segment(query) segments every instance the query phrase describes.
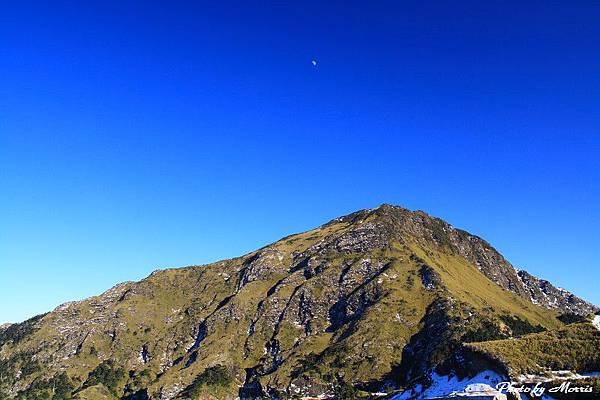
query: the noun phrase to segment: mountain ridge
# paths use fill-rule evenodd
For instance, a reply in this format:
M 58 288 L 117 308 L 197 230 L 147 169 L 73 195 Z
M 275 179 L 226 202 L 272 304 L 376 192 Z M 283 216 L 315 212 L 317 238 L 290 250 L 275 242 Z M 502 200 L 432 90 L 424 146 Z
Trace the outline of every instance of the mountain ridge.
M 51 312 L 0 331 L 0 391 L 10 398 L 32 398 L 56 385 L 56 379 L 67 382 L 72 395 L 87 398 L 124 398 L 135 395 L 164 400 L 201 392 L 200 397 L 247 398 L 264 394 L 272 397 L 314 395 L 346 385 L 362 389 L 403 386 L 425 378 L 432 368 L 450 368 L 464 341 L 502 339 L 518 333 L 560 327 L 559 313 L 587 315 L 599 308 L 515 268 L 486 241 L 425 213 L 385 204 L 374 209 L 361 210 L 329 221 L 314 230 L 291 235 L 240 257 L 199 266 L 158 270 L 139 282 L 122 283 L 97 296 L 59 306 Z M 220 385 L 206 385 L 202 374 L 218 374 Z
M 441 219 L 421 210 L 412 211 L 403 207 L 385 203 L 376 208 L 360 210 L 356 212 L 331 220 L 333 221 L 342 220 L 349 217 L 366 212 L 371 212 L 376 210 L 397 209 L 433 220 L 443 224 L 445 228 L 452 229 L 459 233 L 475 240 L 494 253 L 494 257 L 499 256 L 499 260 L 515 271 L 518 280 L 521 284 L 523 288 L 514 288 L 515 283 L 508 281 L 495 282 L 509 290 L 521 293 L 527 293 L 531 296 L 531 300 L 543 306 L 558 308 L 565 307 L 565 311 L 575 312 L 582 308 L 586 314 L 598 309 L 599 308 L 587 301 L 574 295 L 566 289 L 554 286 L 547 280 L 534 276 L 524 269 L 514 267 L 486 240 L 463 229 L 457 228 Z M 490 271 L 484 271 L 489 278 L 493 280 L 494 274 Z M 478 263 L 477 256 L 481 257 L 481 254 L 473 256 L 473 262 Z M 547 296 L 550 292 L 555 298 L 548 299 Z

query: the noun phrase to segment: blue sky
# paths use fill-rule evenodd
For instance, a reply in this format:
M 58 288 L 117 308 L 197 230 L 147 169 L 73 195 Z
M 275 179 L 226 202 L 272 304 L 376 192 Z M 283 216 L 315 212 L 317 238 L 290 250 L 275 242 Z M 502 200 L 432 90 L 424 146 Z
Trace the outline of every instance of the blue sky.
M 335 217 L 386 202 L 426 211 L 487 239 L 514 264 L 600 305 L 600 50 L 600 3 L 594 1 L 464 2 L 439 1 L 323 2 L 173 2 L 112 2 L 28 3 L 5 5 L 0 20 L 0 321 L 19 321 L 68 301 L 96 294 L 123 280 L 138 280 L 158 268 L 204 263 L 242 254 L 291 233 L 309 229 Z

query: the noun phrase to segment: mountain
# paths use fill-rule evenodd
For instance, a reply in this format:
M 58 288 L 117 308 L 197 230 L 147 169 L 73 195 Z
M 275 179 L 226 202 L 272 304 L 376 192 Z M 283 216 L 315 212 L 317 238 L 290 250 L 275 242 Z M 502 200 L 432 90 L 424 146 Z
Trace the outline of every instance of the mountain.
M 337 398 L 352 398 L 356 392 L 386 391 L 430 384 L 432 371 L 468 373 L 493 366 L 494 360 L 468 348 L 463 344 L 499 340 L 563 327 L 566 320 L 583 318 L 599 308 L 513 266 L 487 242 L 426 213 L 383 204 L 376 209 L 359 211 L 331 221 L 311 231 L 292 235 L 244 256 L 207 265 L 157 271 L 142 281 L 123 283 L 98 296 L 60 306 L 52 312 L 0 329 L 0 398 L 35 399 L 49 398 L 108 399 L 168 399 L 182 398 L 223 399 L 267 397 L 288 399 L 333 392 Z

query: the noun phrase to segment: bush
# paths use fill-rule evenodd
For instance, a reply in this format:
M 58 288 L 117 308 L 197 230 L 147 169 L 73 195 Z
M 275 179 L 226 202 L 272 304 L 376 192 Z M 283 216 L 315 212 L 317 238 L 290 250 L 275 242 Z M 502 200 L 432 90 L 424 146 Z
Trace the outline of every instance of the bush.
M 526 335 L 516 339 L 503 340 L 468 344 L 467 347 L 503 364 L 513 375 L 528 373 L 539 373 L 544 370 L 572 370 L 577 372 L 596 371 L 600 370 L 600 354 L 598 350 L 600 346 L 600 331 L 587 322 L 583 324 L 571 324 L 559 329 Z
M 334 388 L 334 395 L 336 400 L 352 400 L 357 399 L 357 390 L 350 384 L 342 381 L 337 384 Z
M 21 323 L 11 325 L 4 330 L 0 331 L 0 346 L 4 343 L 9 342 L 18 343 L 37 331 L 38 327 L 37 322 L 43 318 L 47 314 L 43 314 L 34 317 Z
M 469 331 L 462 336 L 462 341 L 467 343 L 472 342 L 481 342 L 493 340 L 503 339 L 507 336 L 502 333 L 497 325 L 493 322 L 489 320 L 485 319 L 480 322 L 476 329 Z
M 513 317 L 506 315 L 500 317 L 503 322 L 511 329 L 513 336 L 520 336 L 531 333 L 537 333 L 541 332 L 545 330 L 541 325 L 534 325 L 527 321 L 523 320 L 518 317 Z
M 187 395 L 193 399 L 199 398 L 204 388 L 209 387 L 227 387 L 233 382 L 233 378 L 227 368 L 221 365 L 215 365 L 204 370 L 201 374 L 196 377 L 194 381 L 185 391 Z
M 556 318 L 567 325 L 569 324 L 587 322 L 587 317 L 572 313 L 563 313 Z
M 54 377 L 50 380 L 50 384 L 54 389 L 54 394 L 53 399 L 61 400 L 64 399 L 71 399 L 72 393 L 75 389 L 75 387 L 72 383 L 67 374 L 64 372 Z
M 20 393 L 19 399 L 28 399 L 43 400 L 47 399 L 58 400 L 67 400 L 72 398 L 72 393 L 75 389 L 75 387 L 65 372 L 61 373 L 48 380 L 36 379 L 32 383 L 27 389 Z M 0 397 L 0 398 L 4 399 L 4 397 Z
M 82 387 L 90 387 L 98 384 L 102 384 L 112 392 L 116 394 L 117 388 L 126 377 L 124 369 L 115 366 L 113 362 L 109 360 L 110 361 L 104 361 L 96 367 L 93 371 L 89 373 L 88 378 Z

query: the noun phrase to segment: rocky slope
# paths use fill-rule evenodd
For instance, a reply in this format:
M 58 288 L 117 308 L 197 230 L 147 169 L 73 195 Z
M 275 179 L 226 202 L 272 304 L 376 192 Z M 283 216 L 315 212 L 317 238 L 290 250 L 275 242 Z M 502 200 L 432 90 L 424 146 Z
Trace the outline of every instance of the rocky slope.
M 561 326 L 559 313 L 586 315 L 598 309 L 567 292 L 515 268 L 485 241 L 421 212 L 385 205 L 338 218 L 316 229 L 287 237 L 245 256 L 208 265 L 158 271 L 142 281 L 123 283 L 94 298 L 63 305 L 48 314 L 0 329 L 0 398 L 160 399 L 189 398 L 253 398 L 264 394 L 274 398 L 298 397 L 331 392 L 344 399 L 355 390 L 386 390 L 426 381 L 432 369 L 452 369 L 462 365 L 461 343 L 504 338 Z

